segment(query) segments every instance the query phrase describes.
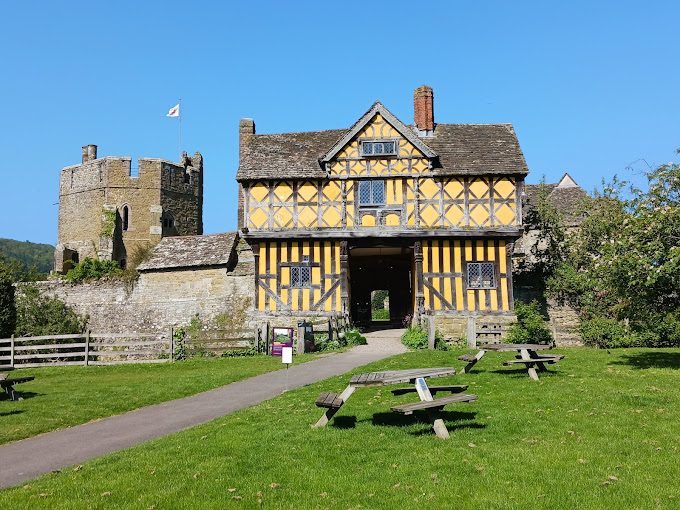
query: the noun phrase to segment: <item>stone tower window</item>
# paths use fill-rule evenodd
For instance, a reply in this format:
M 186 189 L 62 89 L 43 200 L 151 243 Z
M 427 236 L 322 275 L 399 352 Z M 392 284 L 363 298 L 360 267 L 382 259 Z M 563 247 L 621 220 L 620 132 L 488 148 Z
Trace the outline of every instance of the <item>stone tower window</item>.
M 129 227 L 130 213 L 129 208 L 126 204 L 122 209 L 122 229 L 123 231 L 127 231 Z

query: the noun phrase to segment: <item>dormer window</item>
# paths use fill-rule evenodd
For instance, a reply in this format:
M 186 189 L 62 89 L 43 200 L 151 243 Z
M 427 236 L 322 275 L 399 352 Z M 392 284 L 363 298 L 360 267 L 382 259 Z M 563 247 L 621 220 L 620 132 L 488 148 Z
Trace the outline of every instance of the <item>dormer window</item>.
M 394 155 L 396 154 L 396 148 L 397 144 L 395 140 L 389 141 L 382 140 L 380 141 L 362 141 L 361 146 L 362 156 L 371 156 Z

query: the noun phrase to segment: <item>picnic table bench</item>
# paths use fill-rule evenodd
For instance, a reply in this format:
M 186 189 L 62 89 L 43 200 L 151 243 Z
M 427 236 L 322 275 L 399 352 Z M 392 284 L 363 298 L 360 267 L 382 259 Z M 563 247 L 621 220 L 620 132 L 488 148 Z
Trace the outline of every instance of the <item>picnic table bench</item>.
M 467 389 L 467 385 L 436 386 L 429 388 L 425 382 L 425 378 L 455 375 L 456 371 L 451 367 L 416 369 L 376 372 L 356 375 L 352 377 L 348 386 L 340 395 L 328 392 L 322 392 L 316 401 L 316 405 L 327 409 L 325 413 L 313 427 L 324 427 L 358 387 L 382 386 L 409 382 L 415 387 L 392 389 L 393 395 L 400 395 L 417 392 L 421 401 L 391 407 L 391 411 L 410 416 L 415 410 L 426 410 L 433 425 L 434 430 L 437 436 L 444 439 L 449 438 L 449 434 L 440 413 L 444 406 L 455 403 L 464 402 L 473 402 L 477 399 L 476 395 L 458 393 Z M 435 399 L 431 394 L 445 391 L 453 394 Z
M 4 390 L 10 397 L 14 401 L 23 400 L 19 393 L 14 389 L 14 385 L 34 380 L 34 376 L 20 378 L 8 379 L 8 374 L 0 374 L 0 389 Z M 1 370 L 13 370 L 13 367 L 5 367 Z
M 538 354 L 537 351 L 552 349 L 552 345 L 544 344 L 485 344 L 479 347 L 479 351 L 476 355 L 470 354 L 461 355 L 458 359 L 467 363 L 466 367 L 462 369 L 461 373 L 468 373 L 480 359 L 484 356 L 487 351 L 499 352 L 518 351 L 516 359 L 503 362 L 503 366 L 520 365 L 524 365 L 527 369 L 529 375 L 534 381 L 539 381 L 536 368 L 540 371 L 547 371 L 545 364 L 555 364 L 565 357 L 562 355 L 548 355 Z

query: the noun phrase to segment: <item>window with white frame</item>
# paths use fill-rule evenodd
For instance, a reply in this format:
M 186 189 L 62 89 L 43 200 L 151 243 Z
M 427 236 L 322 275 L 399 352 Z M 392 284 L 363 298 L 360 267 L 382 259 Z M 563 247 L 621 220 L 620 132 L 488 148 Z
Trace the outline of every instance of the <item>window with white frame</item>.
M 364 181 L 359 181 L 359 205 L 363 206 L 368 205 L 385 205 L 385 180 L 366 180 Z
M 490 289 L 496 287 L 495 283 L 494 264 L 489 262 L 476 262 L 467 264 L 468 279 L 468 288 L 475 289 Z
M 361 150 L 362 156 L 371 156 L 394 155 L 396 154 L 397 144 L 395 140 L 382 140 L 378 141 L 361 141 Z

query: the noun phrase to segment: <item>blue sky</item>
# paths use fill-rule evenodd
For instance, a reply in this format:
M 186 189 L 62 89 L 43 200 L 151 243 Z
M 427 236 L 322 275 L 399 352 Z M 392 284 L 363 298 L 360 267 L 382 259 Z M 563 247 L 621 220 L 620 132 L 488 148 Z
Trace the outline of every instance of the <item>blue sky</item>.
M 4 157 L 0 207 L 0 237 L 56 244 L 59 169 L 80 162 L 82 145 L 98 144 L 98 155 L 139 157 L 155 157 L 178 161 L 178 121 L 164 114 L 182 98 L 182 146 L 191 155 L 198 149 L 204 156 L 204 232 L 213 233 L 236 229 L 236 172 L 238 165 L 238 119 L 254 117 L 258 134 L 348 128 L 378 99 L 406 124 L 413 121 L 413 90 L 424 83 L 434 89 L 435 121 L 450 123 L 513 123 L 531 173 L 526 182 L 555 182 L 567 171 L 589 192 L 614 175 L 644 182 L 642 171 L 678 159 L 680 107 L 677 24 L 680 1 L 612 1 L 529 2 L 509 1 L 388 2 L 239 2 L 235 7 L 223 2 L 4 2 L 0 8 L 4 22 L 0 37 L 2 115 L 0 145 Z

